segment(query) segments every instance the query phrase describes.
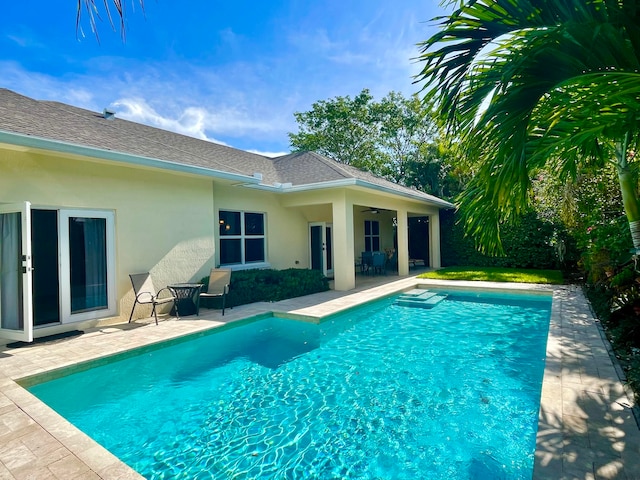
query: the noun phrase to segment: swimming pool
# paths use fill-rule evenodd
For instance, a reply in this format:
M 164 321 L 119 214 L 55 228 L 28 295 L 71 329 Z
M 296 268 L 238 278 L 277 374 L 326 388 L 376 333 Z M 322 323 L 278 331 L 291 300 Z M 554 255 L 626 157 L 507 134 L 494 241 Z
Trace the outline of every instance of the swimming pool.
M 270 318 L 145 353 L 32 387 L 32 392 L 147 478 L 531 478 L 545 347 L 551 300 L 542 296 L 503 296 L 450 292 L 449 297 L 431 310 L 395 306 L 395 298 L 389 298 L 329 319 L 320 325 Z

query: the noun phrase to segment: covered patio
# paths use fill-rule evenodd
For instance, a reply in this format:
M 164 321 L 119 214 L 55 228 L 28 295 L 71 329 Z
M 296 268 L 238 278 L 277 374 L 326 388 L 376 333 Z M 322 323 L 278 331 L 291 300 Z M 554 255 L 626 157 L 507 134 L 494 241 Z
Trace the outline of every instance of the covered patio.
M 385 272 L 390 275 L 405 276 L 410 274 L 414 267 L 441 268 L 439 212 L 441 208 L 454 208 L 450 203 L 437 199 L 426 199 L 422 196 L 411 197 L 393 192 L 385 192 L 374 194 L 355 185 L 341 188 L 341 195 L 336 195 L 336 191 L 290 192 L 281 201 L 286 208 L 294 210 L 309 221 L 310 267 L 322 271 L 327 277 L 332 278 L 335 290 L 346 291 L 356 288 L 356 276 L 362 272 L 363 252 L 384 252 L 387 256 Z

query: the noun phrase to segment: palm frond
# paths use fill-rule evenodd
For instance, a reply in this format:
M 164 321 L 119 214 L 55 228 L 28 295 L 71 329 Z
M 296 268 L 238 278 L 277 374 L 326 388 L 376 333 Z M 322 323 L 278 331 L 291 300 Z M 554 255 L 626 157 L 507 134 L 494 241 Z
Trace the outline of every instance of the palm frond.
M 475 236 L 489 250 L 500 248 L 499 225 L 525 209 L 529 198 L 530 176 L 549 162 L 554 162 L 560 174 L 569 178 L 579 170 L 579 163 L 587 161 L 602 162 L 616 141 L 629 132 L 639 132 L 640 100 L 640 33 L 638 0 L 592 0 L 581 2 L 570 0 L 477 0 L 465 2 L 449 16 L 438 19 L 441 31 L 420 45 L 423 69 L 417 80 L 426 82 L 423 91 L 425 101 L 431 103 L 449 133 L 462 142 L 464 153 L 478 162 L 478 173 L 460 200 L 467 232 Z
M 91 29 L 99 43 L 99 37 L 97 25 L 97 21 L 101 21 L 100 9 L 98 6 L 99 0 L 77 0 L 76 33 L 81 29 L 81 22 L 83 10 L 88 16 Z M 116 30 L 114 19 L 111 9 L 115 9 L 116 16 L 119 20 L 122 39 L 126 41 L 125 16 L 126 7 L 125 0 L 102 0 L 103 9 L 108 19 L 109 24 L 114 31 Z M 144 0 L 139 0 L 141 8 L 144 12 Z

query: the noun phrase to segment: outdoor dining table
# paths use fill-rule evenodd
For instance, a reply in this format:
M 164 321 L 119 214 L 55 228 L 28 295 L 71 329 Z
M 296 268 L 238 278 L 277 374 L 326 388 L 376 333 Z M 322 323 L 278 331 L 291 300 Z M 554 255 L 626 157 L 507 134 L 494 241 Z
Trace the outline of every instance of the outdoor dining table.
M 205 285 L 198 283 L 175 283 L 167 286 L 175 292 L 177 298 L 176 303 L 179 315 L 182 316 L 186 316 L 200 313 L 199 312 L 199 304 L 201 288 Z M 171 311 L 171 315 L 176 315 L 175 306 Z

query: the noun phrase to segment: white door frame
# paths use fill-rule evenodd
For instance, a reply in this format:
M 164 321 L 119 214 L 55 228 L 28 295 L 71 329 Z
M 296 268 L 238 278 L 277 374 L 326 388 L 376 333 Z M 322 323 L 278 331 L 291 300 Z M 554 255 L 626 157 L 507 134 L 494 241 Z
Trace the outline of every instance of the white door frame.
M 31 225 L 30 212 L 31 206 L 29 202 L 0 205 L 0 214 L 4 214 L 15 213 L 20 215 L 21 239 L 20 251 L 21 263 L 18 268 L 22 269 L 22 291 L 18 292 L 18 296 L 15 300 L 22 305 L 22 317 L 18 320 L 18 324 L 17 328 L 2 328 L 2 322 L 0 321 L 0 337 L 12 340 L 30 342 L 33 340 L 33 321 L 32 298 L 32 264 L 31 241 Z M 1 260 L 0 261 L 0 271 L 2 271 Z M 0 310 L 0 320 L 2 317 L 2 313 Z M 10 274 L 13 272 L 6 272 Z
M 320 227 L 322 248 L 322 268 L 321 270 L 324 276 L 329 277 L 333 277 L 334 273 L 333 262 L 333 224 L 326 222 L 309 222 L 309 253 L 310 251 L 309 263 L 310 269 L 313 264 L 313 257 L 314 255 L 312 243 L 312 229 L 315 227 Z
M 116 315 L 115 272 L 115 264 L 114 211 L 105 210 L 61 209 L 58 214 L 59 232 L 60 266 L 59 270 L 60 280 L 60 295 L 61 323 L 64 324 L 107 317 Z M 72 313 L 71 302 L 70 253 L 69 237 L 68 233 L 69 227 L 69 219 L 74 217 L 99 218 L 105 219 L 106 227 L 107 293 L 107 308 L 76 313 Z

